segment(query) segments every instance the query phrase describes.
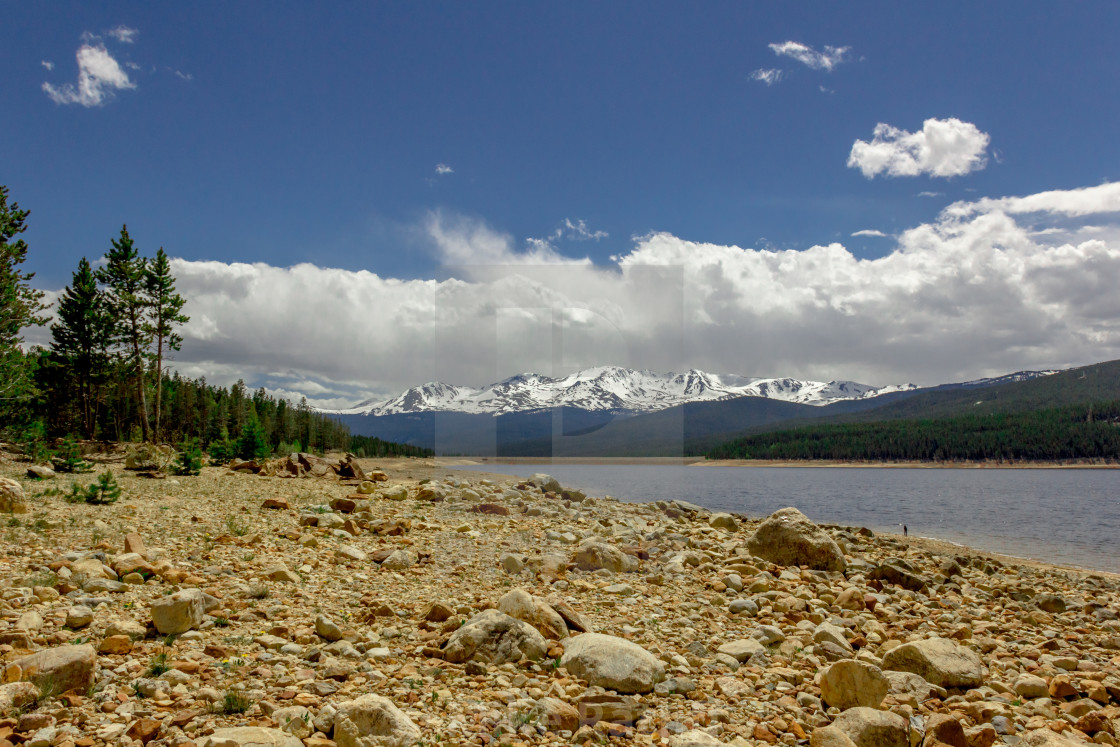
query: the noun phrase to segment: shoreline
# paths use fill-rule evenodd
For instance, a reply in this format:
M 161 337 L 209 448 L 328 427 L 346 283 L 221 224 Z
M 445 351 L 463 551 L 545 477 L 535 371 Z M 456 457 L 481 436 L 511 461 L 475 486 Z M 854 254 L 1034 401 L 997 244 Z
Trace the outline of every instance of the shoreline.
M 1058 563 L 1044 559 L 1015 555 L 946 539 L 922 535 L 904 535 L 891 532 L 875 531 L 876 535 L 928 552 L 972 554 L 995 559 L 1006 564 L 1028 566 L 1032 568 L 1090 575 L 1102 575 L 1109 578 L 1120 579 L 1120 572 L 1096 568 Z M 432 469 L 478 466 L 484 467 L 488 464 L 520 465 L 576 464 L 601 465 L 681 464 L 684 460 L 673 458 L 566 458 L 546 461 L 525 457 L 436 458 L 429 464 Z M 808 466 L 794 462 L 731 464 L 714 462 L 685 463 L 681 466 L 725 467 L 746 466 L 762 466 L 785 467 Z M 514 476 L 505 473 L 477 471 L 472 470 L 470 474 L 494 480 L 507 480 Z M 818 468 L 876 466 L 857 463 L 817 463 L 810 465 Z M 823 524 L 854 530 L 859 529 L 858 525 L 824 522 Z M 759 521 L 767 517 L 736 513 L 747 520 Z M 892 464 L 881 467 L 915 468 L 919 465 Z M 952 468 L 951 466 L 925 465 L 930 468 Z M 1052 466 L 1036 466 L 1037 469 L 1064 468 Z M 520 479 L 528 479 L 532 474 L 516 475 Z M 983 468 L 981 464 L 970 467 L 958 466 L 958 468 Z M 633 505 L 646 505 L 650 502 L 633 502 Z
M 543 457 L 465 456 L 461 457 L 432 457 L 439 465 L 454 466 L 484 466 L 488 464 L 513 465 L 539 465 L 560 464 L 583 465 L 657 465 L 701 467 L 748 467 L 914 469 L 1018 469 L 1027 470 L 1048 469 L 1091 470 L 1120 470 L 1120 464 L 1069 463 L 1057 461 L 1025 462 L 952 461 L 946 462 L 901 461 L 895 462 L 832 460 L 709 460 L 702 457 Z

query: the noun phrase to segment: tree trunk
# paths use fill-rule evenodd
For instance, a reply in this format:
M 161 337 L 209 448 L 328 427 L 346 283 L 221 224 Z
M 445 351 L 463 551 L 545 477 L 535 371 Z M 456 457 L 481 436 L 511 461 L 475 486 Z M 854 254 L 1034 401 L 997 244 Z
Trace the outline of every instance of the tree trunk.
M 144 378 L 144 371 L 143 360 L 139 344 L 138 334 L 134 331 L 133 338 L 133 353 L 135 357 L 135 379 L 140 412 L 140 416 L 143 442 L 150 442 L 150 428 L 148 416 Z M 138 331 L 138 324 L 133 315 L 133 329 Z
M 161 431 L 162 370 L 162 353 L 163 339 L 160 335 L 157 339 L 157 372 L 156 370 L 157 386 L 155 408 L 155 440 L 160 443 Z

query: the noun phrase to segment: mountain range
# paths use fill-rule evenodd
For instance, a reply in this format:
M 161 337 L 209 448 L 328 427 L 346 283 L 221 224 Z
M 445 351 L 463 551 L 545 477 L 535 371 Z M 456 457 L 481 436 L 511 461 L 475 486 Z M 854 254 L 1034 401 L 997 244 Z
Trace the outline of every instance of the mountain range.
M 1021 371 L 1006 376 L 923 388 L 910 384 L 875 387 L 850 381 L 821 382 L 788 378 L 760 378 L 698 371 L 664 374 L 607 366 L 585 369 L 560 378 L 523 373 L 481 388 L 435 382 L 415 386 L 391 398 L 362 402 L 352 408 L 330 413 L 347 424 L 353 433 L 435 449 L 439 454 L 547 456 L 604 456 L 683 455 L 739 435 L 789 422 L 855 416 L 924 394 L 979 389 L 997 389 L 1046 377 L 1055 371 Z

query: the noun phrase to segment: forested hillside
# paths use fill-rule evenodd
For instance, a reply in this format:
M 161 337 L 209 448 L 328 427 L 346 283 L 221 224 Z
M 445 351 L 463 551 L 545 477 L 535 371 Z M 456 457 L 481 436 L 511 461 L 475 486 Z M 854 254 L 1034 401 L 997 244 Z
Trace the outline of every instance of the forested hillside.
M 177 292 L 169 258 L 161 246 L 152 258 L 142 255 L 124 225 L 99 263 L 83 257 L 54 309 L 50 346 L 24 351 L 19 343 L 24 330 L 47 323 L 43 293 L 31 287 L 32 274 L 21 271 L 29 250 L 22 237 L 29 212 L 8 201 L 8 188 L 0 186 L 0 439 L 18 445 L 35 461 L 45 461 L 64 438 L 69 445 L 75 440 L 170 443 L 185 449 L 203 447 L 215 461 L 232 457 L 261 458 L 277 452 L 359 449 L 361 456 L 424 455 L 428 450 L 367 438 L 352 440 L 346 424 L 312 409 L 305 400 L 295 404 L 269 395 L 262 387 L 250 394 L 242 380 L 227 388 L 172 373 L 169 364 L 183 342 L 179 329 L 190 319 L 182 312 L 187 300 Z
M 812 426 L 760 434 L 740 439 L 711 450 L 707 456 L 714 459 L 890 461 L 1016 461 L 1120 460 L 1120 399 L 1088 405 L 1077 405 L 1024 412 L 980 414 L 934 419 L 902 420 Z

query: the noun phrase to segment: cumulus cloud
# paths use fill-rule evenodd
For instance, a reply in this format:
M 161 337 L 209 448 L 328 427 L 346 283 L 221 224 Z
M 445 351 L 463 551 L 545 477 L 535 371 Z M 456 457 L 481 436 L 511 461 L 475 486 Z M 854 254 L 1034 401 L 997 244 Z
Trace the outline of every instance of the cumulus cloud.
M 596 241 L 609 237 L 609 233 L 601 230 L 591 230 L 584 219 L 578 219 L 574 221 L 566 217 L 553 233 L 549 236 L 549 240 L 556 241 L 563 239 L 578 241 L 592 240 Z
M 435 169 L 435 173 L 441 176 L 455 173 L 451 166 L 441 162 L 436 165 Z
M 889 235 L 878 230 L 872 229 L 864 229 L 852 233 L 851 237 L 888 237 Z
M 139 33 L 137 29 L 131 28 L 124 25 L 120 25 L 106 32 L 110 36 L 120 42 L 130 44 L 135 42 L 135 38 Z
M 57 104 L 79 104 L 85 107 L 99 106 L 113 97 L 115 91 L 135 88 L 136 85 L 103 45 L 94 46 L 86 44 L 80 47 L 76 54 L 79 73 L 77 85 L 66 84 L 56 87 L 46 81 L 42 85 L 42 90 Z
M 743 248 L 692 241 L 662 232 L 640 237 L 610 267 L 564 256 L 553 247 L 518 246 L 513 238 L 476 220 L 433 213 L 423 227 L 446 268 L 442 279 L 401 279 L 306 264 L 283 268 L 260 264 L 173 260 L 173 270 L 191 316 L 175 366 L 188 375 L 205 374 L 214 383 L 246 382 L 329 408 L 386 395 L 429 380 L 482 386 L 523 370 L 555 375 L 607 363 L 665 371 L 695 368 L 744 374 L 856 379 L 875 384 L 912 382 L 932 384 L 1024 369 L 1072 365 L 1120 357 L 1120 182 L 1082 189 L 954 203 L 932 222 L 903 231 L 885 256 L 861 260 L 839 242 L 799 251 Z
M 808 45 L 793 40 L 780 43 L 772 43 L 768 45 L 775 55 L 789 57 L 804 64 L 812 69 L 823 70 L 830 72 L 836 65 L 846 61 L 847 55 L 850 51 L 850 47 L 843 47 L 825 46 L 823 51 L 818 51 Z
M 923 174 L 936 177 L 949 177 L 960 176 L 984 168 L 987 162 L 986 151 L 991 137 L 972 124 L 955 118 L 941 119 L 930 118 L 924 121 L 922 131 L 912 133 L 881 122 L 875 126 L 871 143 L 857 139 L 852 147 L 847 164 L 850 168 L 858 168 L 868 179 L 880 174 L 891 176 L 917 176 Z
M 783 73 L 780 69 L 772 68 L 760 68 L 751 73 L 751 79 L 765 84 L 769 86 L 773 85 L 781 80 Z
M 44 60 L 40 63 L 45 69 L 49 71 L 53 70 L 55 66 L 53 62 Z

